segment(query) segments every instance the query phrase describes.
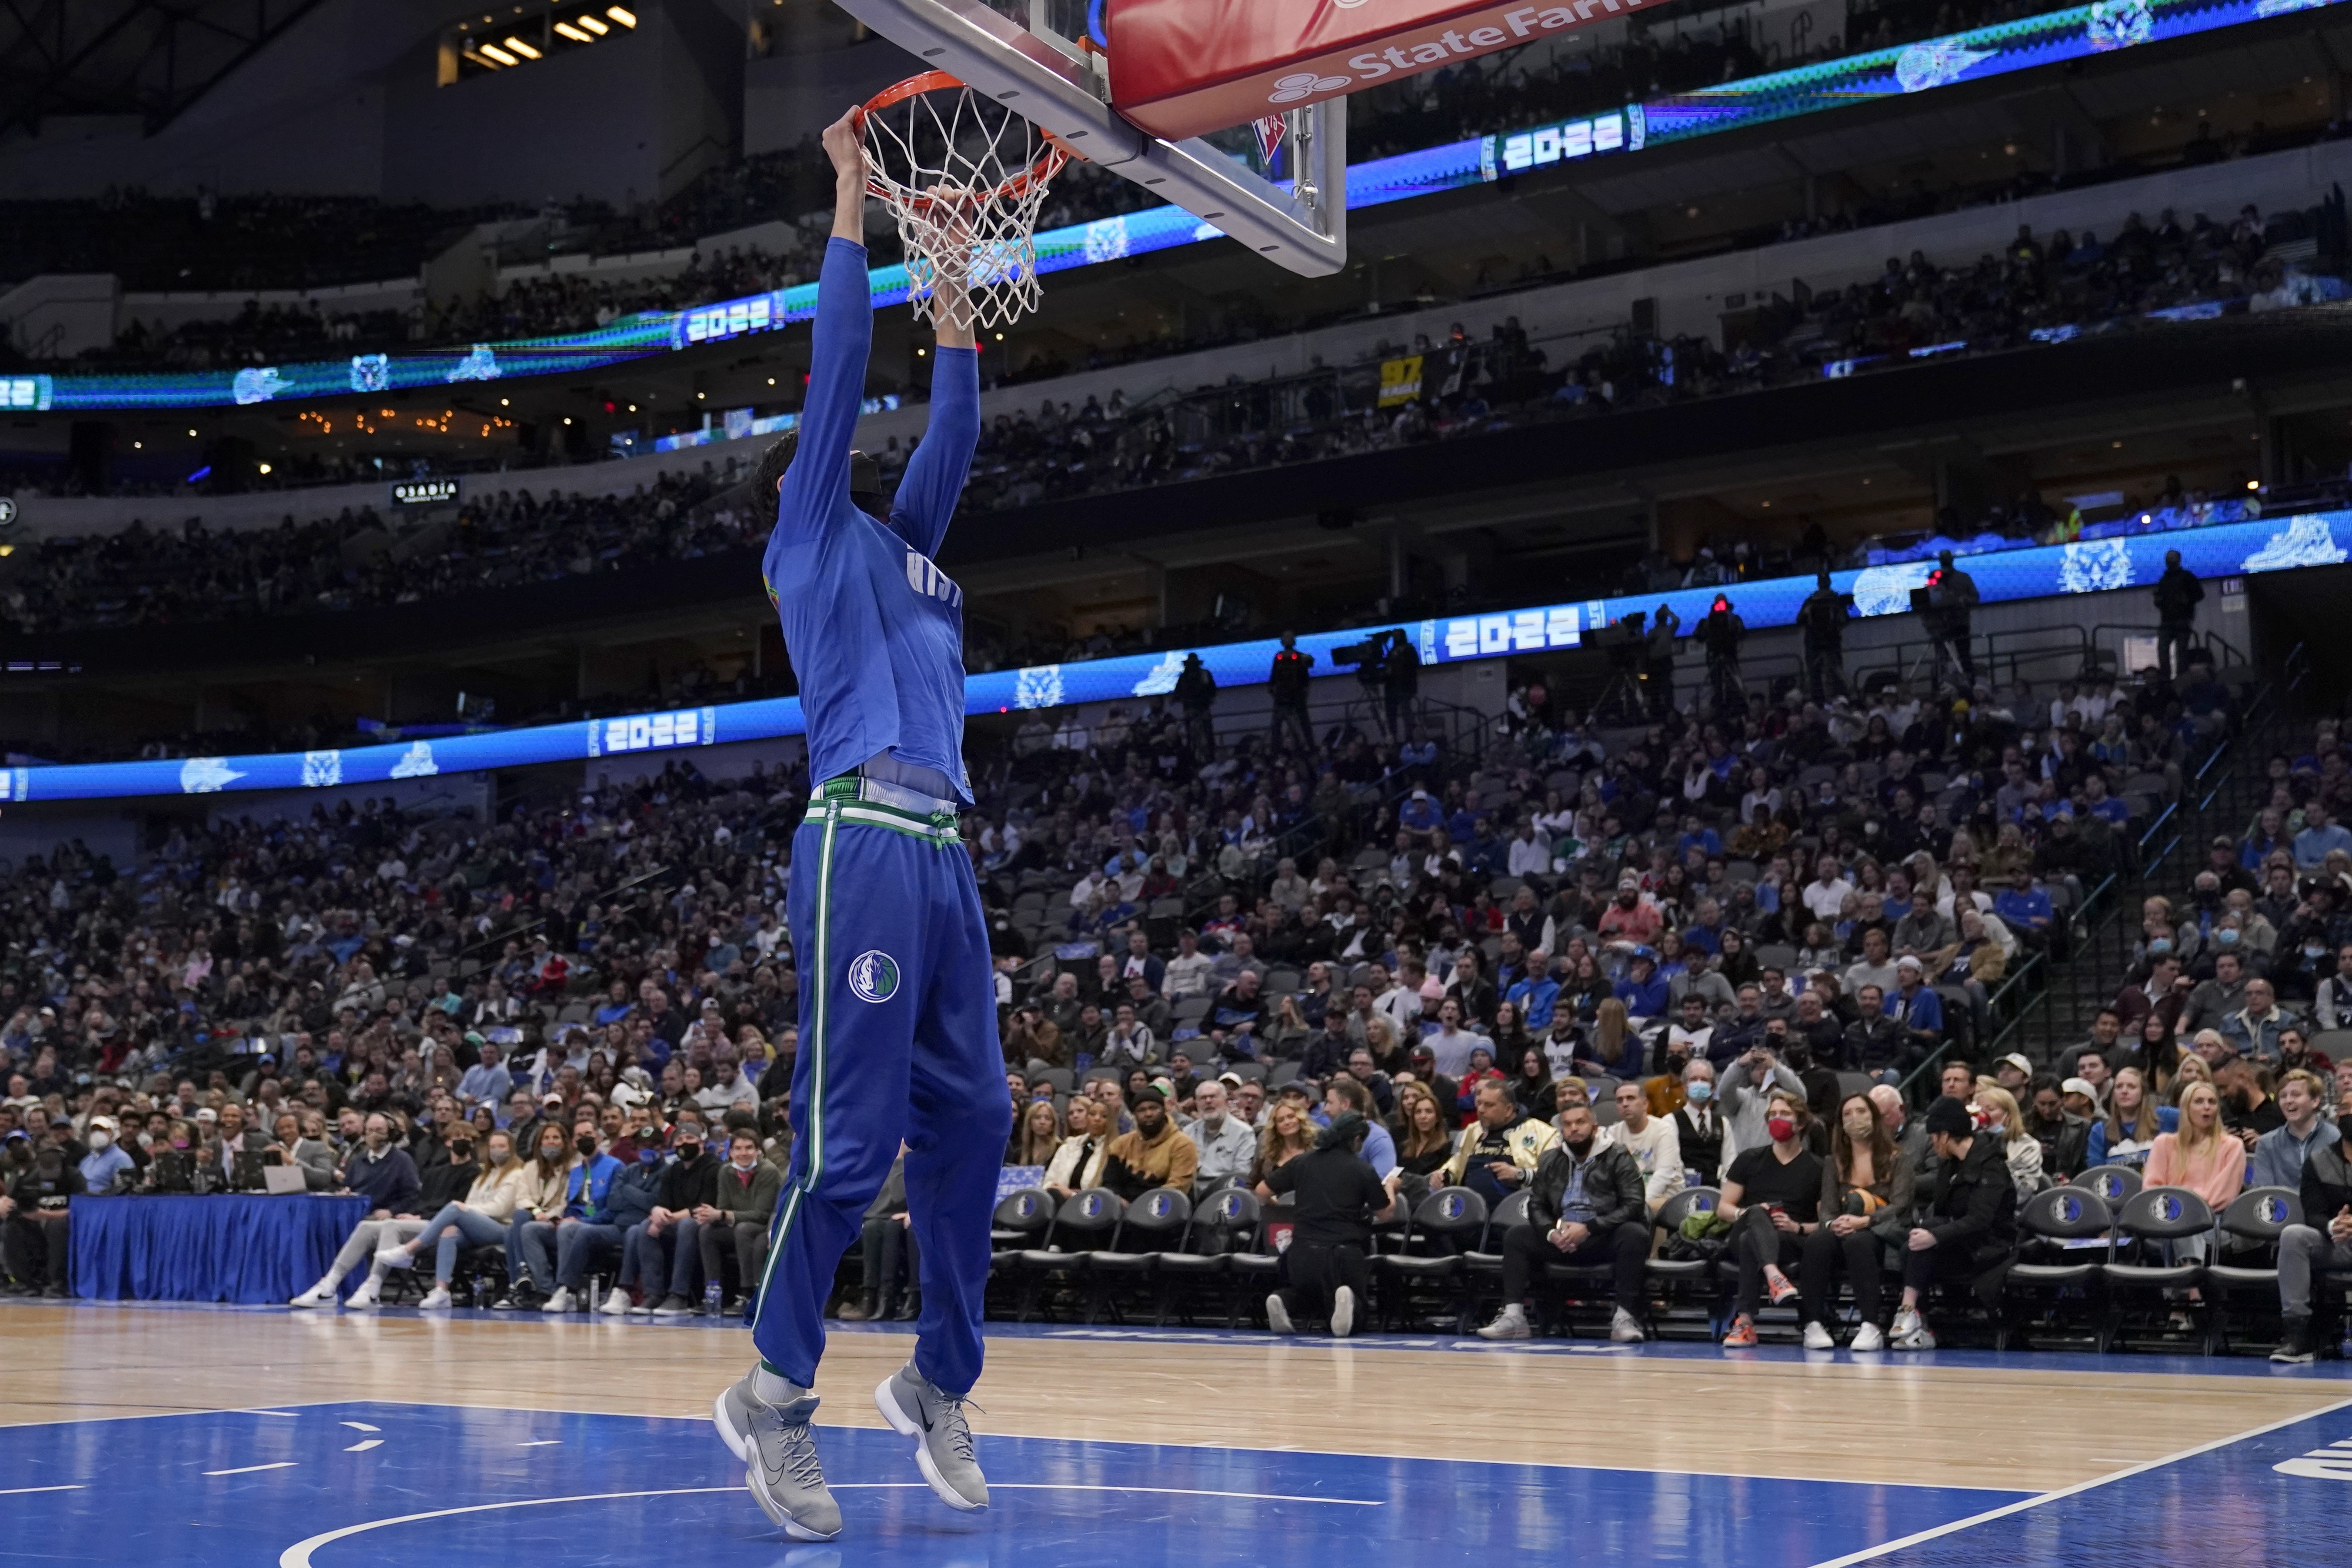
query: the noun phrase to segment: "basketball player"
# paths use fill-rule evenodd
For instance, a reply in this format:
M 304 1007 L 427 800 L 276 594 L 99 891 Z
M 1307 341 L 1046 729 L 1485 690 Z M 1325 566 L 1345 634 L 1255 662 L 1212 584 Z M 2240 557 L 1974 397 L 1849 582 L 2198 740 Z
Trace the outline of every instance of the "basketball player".
M 932 565 L 966 477 L 980 426 L 974 336 L 939 310 L 931 419 L 891 504 L 884 500 L 874 459 L 849 448 L 866 374 L 872 315 L 863 233 L 866 164 L 853 110 L 822 133 L 837 175 L 835 216 L 821 274 L 810 379 L 800 427 L 763 453 L 757 482 L 779 500 L 762 572 L 799 679 L 814 789 L 795 841 L 787 914 L 802 982 L 801 1039 L 791 1095 L 796 1138 L 751 1323 L 758 1364 L 714 1402 L 714 1418 L 762 1510 L 796 1540 L 831 1540 L 843 1521 L 824 1479 L 810 1423 L 818 1403 L 811 1389 L 824 1343 L 822 1313 L 841 1257 L 906 1139 L 906 1187 L 920 1258 L 922 1308 L 914 1358 L 877 1389 L 877 1405 L 894 1429 L 912 1438 L 921 1476 L 951 1508 L 976 1511 L 989 1502 L 963 1405 L 982 1368 L 981 1327 L 996 1171 L 1010 1131 L 985 921 L 956 816 L 972 801 L 962 757 L 961 590 Z

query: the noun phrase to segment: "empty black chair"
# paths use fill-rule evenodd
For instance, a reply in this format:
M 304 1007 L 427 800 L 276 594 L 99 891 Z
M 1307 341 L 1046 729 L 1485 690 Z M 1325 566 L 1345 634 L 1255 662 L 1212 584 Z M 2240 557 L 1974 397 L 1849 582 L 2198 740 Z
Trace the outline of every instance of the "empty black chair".
M 1428 1194 L 1410 1215 L 1401 1250 L 1370 1259 L 1381 1298 L 1381 1320 L 1386 1324 L 1408 1305 L 1415 1285 L 1454 1282 L 1464 1272 L 1464 1252 L 1486 1229 L 1490 1213 L 1484 1197 L 1468 1187 L 1443 1187 Z
M 1090 1288 L 1086 1321 L 1091 1322 L 1104 1305 L 1110 1304 L 1116 1316 L 1116 1303 L 1109 1300 L 1110 1293 L 1120 1281 L 1149 1280 L 1157 1274 L 1165 1251 L 1181 1247 L 1193 1213 L 1188 1194 L 1171 1188 L 1152 1188 L 1129 1203 L 1111 1247 L 1087 1253 L 1086 1270 Z
M 2007 1271 L 2002 1283 L 2003 1312 L 1997 1343 L 2005 1349 L 2012 1332 L 2022 1331 L 2021 1318 L 2055 1319 L 2071 1293 L 2078 1293 L 2087 1307 L 2090 1338 L 2104 1352 L 2108 1326 L 2105 1302 L 2105 1270 L 2113 1255 L 2114 1212 L 2096 1192 L 2069 1185 L 2037 1193 L 2019 1207 L 2018 1223 L 2022 1241 L 2019 1260 Z
M 1025 1321 L 1048 1280 L 1074 1281 L 1085 1272 L 1092 1245 L 1114 1247 L 1127 1205 L 1108 1188 L 1092 1187 L 1075 1194 L 1059 1206 L 1037 1247 L 1018 1251 L 1013 1265 L 1024 1282 L 1016 1320 Z
M 2211 1301 L 2214 1347 L 2225 1354 L 2231 1350 L 2232 1326 L 2241 1315 L 2235 1309 L 2242 1302 L 2259 1309 L 2251 1314 L 2264 1322 L 2277 1322 L 2281 1308 L 2275 1255 L 2281 1233 L 2290 1225 L 2305 1224 L 2299 1193 L 2281 1185 L 2249 1189 L 2231 1202 L 2220 1217 L 2219 1228 L 2223 1237 L 2244 1244 L 2207 1267 L 2204 1291 Z M 2255 1345 L 2266 1353 L 2277 1342 L 2273 1340 Z
M 1261 1299 L 1276 1289 L 1281 1274 L 1281 1257 L 1264 1248 L 1265 1224 L 1264 1206 L 1255 1194 L 1238 1187 L 1216 1193 L 1209 1210 L 1213 1233 L 1221 1233 L 1231 1249 L 1223 1253 L 1223 1273 L 1228 1281 L 1226 1326 L 1230 1329 L 1239 1325 L 1242 1301 L 1246 1296 Z
M 2160 1332 L 2178 1332 L 2174 1313 L 2195 1317 L 2185 1294 L 2203 1282 L 2207 1266 L 2200 1260 L 2176 1258 L 2169 1245 L 2212 1234 L 2215 1221 L 2209 1205 L 2194 1191 L 2180 1186 L 2145 1187 L 2126 1201 L 2116 1219 L 2116 1258 L 2102 1268 L 2110 1304 L 2105 1342 L 2111 1345 L 2123 1342 L 2126 1330 L 2145 1326 Z
M 995 1262 L 1001 1265 L 1006 1255 L 1036 1244 L 1054 1218 L 1054 1198 L 1043 1188 L 1024 1188 L 1004 1195 L 992 1215 L 991 1242 Z
M 1678 1243 L 1683 1225 L 1694 1214 L 1713 1214 L 1720 1201 L 1720 1190 L 1711 1186 L 1687 1187 L 1665 1202 L 1655 1217 L 1655 1225 L 1665 1234 L 1664 1247 L 1646 1262 L 1645 1270 L 1652 1294 L 1662 1300 L 1665 1309 L 1653 1317 L 1653 1327 L 1663 1338 L 1670 1326 L 1695 1327 L 1710 1341 L 1718 1337 L 1724 1293 L 1714 1265 L 1721 1250 L 1716 1243 Z M 1696 1319 L 1676 1309 L 1693 1304 L 1700 1309 Z
M 1247 1243 L 1258 1225 L 1258 1204 L 1253 1194 L 1236 1186 L 1220 1184 L 1201 1195 L 1180 1247 L 1160 1255 L 1158 1321 L 1163 1323 L 1171 1303 L 1187 1327 L 1192 1322 L 1186 1300 L 1191 1286 L 1228 1278 L 1235 1257 Z

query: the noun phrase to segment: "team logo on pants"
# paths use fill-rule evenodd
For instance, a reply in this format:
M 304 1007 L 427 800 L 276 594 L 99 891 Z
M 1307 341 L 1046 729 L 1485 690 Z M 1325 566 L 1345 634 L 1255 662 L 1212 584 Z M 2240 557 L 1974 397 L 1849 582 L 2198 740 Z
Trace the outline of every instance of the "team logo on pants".
M 900 981 L 899 966 L 889 955 L 878 950 L 871 950 L 852 960 L 847 972 L 847 983 L 854 994 L 865 1002 L 875 1004 L 886 1002 L 895 994 Z

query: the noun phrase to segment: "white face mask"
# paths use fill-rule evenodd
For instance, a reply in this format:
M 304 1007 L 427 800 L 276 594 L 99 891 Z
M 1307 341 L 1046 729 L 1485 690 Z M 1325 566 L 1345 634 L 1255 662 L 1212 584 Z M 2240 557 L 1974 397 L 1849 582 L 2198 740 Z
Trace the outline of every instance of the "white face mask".
M 89 1134 L 88 1142 L 94 1151 L 102 1151 L 111 1146 L 113 1142 L 113 1134 L 103 1131 L 97 1131 Z

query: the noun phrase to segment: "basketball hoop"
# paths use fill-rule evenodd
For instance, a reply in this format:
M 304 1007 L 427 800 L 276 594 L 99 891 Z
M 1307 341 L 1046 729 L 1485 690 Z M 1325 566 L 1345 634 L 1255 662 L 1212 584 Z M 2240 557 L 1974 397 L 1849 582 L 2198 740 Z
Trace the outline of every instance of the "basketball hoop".
M 857 118 L 866 154 L 868 193 L 888 206 L 897 223 L 909 278 L 909 301 L 918 319 L 946 320 L 970 330 L 1003 325 L 1036 306 L 1039 299 L 1034 237 L 1047 184 L 1075 154 L 1058 140 L 943 71 L 931 71 L 900 81 L 866 100 Z

